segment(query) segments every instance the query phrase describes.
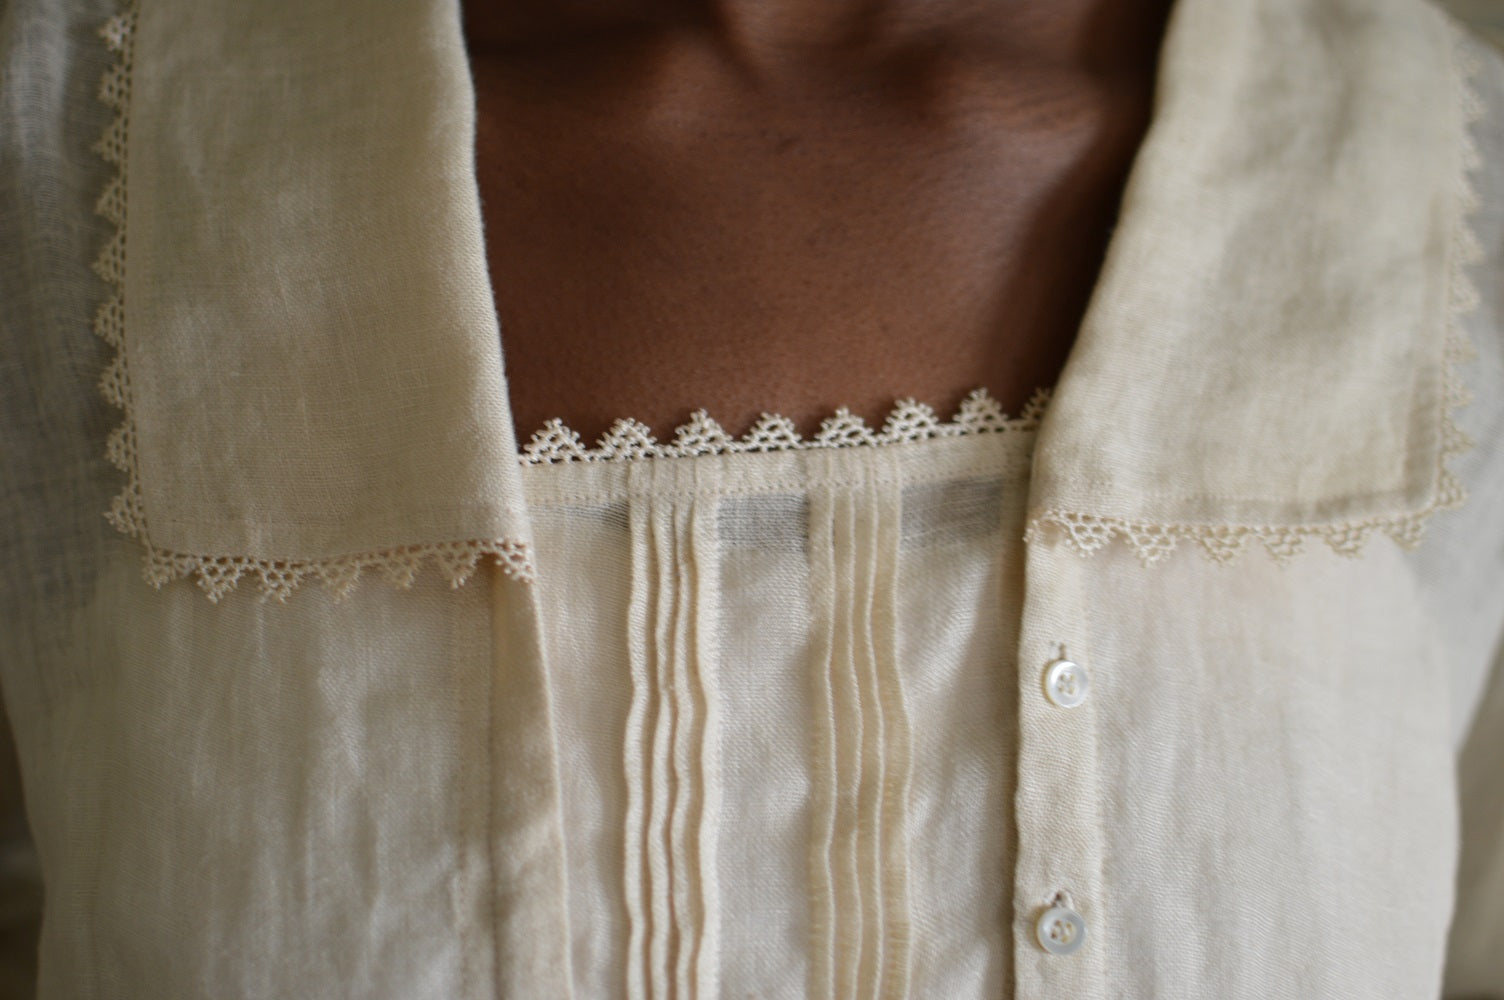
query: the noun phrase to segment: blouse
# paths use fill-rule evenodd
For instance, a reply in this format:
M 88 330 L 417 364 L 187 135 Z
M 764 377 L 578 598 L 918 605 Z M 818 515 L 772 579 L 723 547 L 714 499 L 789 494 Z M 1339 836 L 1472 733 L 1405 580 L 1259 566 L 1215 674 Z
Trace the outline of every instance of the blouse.
M 516 447 L 473 173 L 474 104 L 456 0 L 397 0 L 362 18 L 338 0 L 13 1 L 0 27 L 0 675 L 46 890 L 39 968 L 41 998 L 194 997 L 1504 997 L 1504 60 L 1419 0 L 1177 0 L 1161 56 L 1155 106 L 1093 299 L 1059 383 L 1017 415 L 976 394 L 954 416 L 903 400 L 880 429 L 838 412 L 808 440 L 774 415 L 736 439 L 702 413 L 664 442 L 627 420 L 594 445 L 556 423 Z

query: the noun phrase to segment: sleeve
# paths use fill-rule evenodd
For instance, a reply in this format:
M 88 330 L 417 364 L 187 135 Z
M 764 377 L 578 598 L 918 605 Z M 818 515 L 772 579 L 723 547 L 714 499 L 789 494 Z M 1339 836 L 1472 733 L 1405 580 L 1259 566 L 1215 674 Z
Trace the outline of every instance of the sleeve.
M 1460 795 L 1461 855 L 1458 869 L 1457 894 L 1450 939 L 1445 996 L 1459 1000 L 1475 998 L 1504 998 L 1504 646 L 1496 652 L 1492 675 L 1459 758 L 1458 786 Z
M 1460 319 L 1471 348 L 1458 373 L 1470 399 L 1453 417 L 1474 445 L 1452 465 L 1470 495 L 1463 507 L 1438 519 L 1436 537 L 1428 538 L 1417 551 L 1422 600 L 1430 603 L 1438 640 L 1451 666 L 1453 691 L 1459 857 L 1443 993 L 1446 1000 L 1504 1000 L 1504 55 L 1475 36 L 1470 54 L 1476 69 L 1469 76 L 1479 112 L 1470 130 L 1477 165 L 1471 176 L 1477 206 L 1469 221 L 1480 252 L 1468 275 L 1477 293 L 1475 306 Z
M 40 868 L 25 817 L 20 777 L 7 718 L 0 712 L 0 1000 L 21 1000 L 35 996 L 37 988 L 37 959 L 43 895 Z
M 0 0 L 0 683 L 7 703 L 0 715 L 0 1000 L 35 997 L 39 986 L 38 949 L 43 920 L 43 884 L 24 806 L 15 735 L 35 727 L 15 689 L 43 678 L 37 666 L 47 623 L 58 621 L 73 593 L 88 593 L 97 552 L 108 494 L 89 485 L 109 471 L 100 448 L 110 415 L 95 386 L 107 349 L 91 331 L 93 313 L 105 289 L 88 266 L 110 234 L 92 208 L 107 178 L 107 166 L 89 148 L 110 123 L 110 113 L 96 95 L 109 55 L 93 33 L 116 10 L 118 0 Z

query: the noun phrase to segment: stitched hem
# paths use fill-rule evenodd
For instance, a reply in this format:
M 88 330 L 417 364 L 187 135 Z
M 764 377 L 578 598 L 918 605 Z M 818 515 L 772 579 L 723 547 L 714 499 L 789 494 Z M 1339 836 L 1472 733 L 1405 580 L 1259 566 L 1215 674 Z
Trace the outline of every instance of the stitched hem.
M 483 556 L 492 556 L 507 576 L 526 583 L 534 580 L 535 572 L 526 543 L 511 539 L 477 539 L 398 547 L 380 551 L 316 559 L 267 559 L 237 555 L 190 554 L 163 549 L 153 544 L 148 530 L 140 481 L 130 379 L 125 346 L 125 292 L 127 140 L 137 5 L 132 1 L 106 22 L 98 32 L 115 59 L 101 80 L 98 97 L 115 115 L 93 150 L 116 169 L 96 205 L 96 213 L 113 224 L 114 231 L 93 265 L 112 292 L 95 315 L 94 330 L 115 352 L 98 384 L 104 397 L 122 413 L 122 423 L 110 434 L 105 452 L 109 462 L 126 475 L 126 484 L 104 516 L 112 526 L 144 545 L 144 578 L 156 588 L 178 578 L 193 578 L 214 602 L 248 576 L 257 579 L 262 596 L 284 600 L 308 577 L 321 579 L 341 597 L 349 593 L 365 569 L 377 569 L 393 586 L 410 587 L 425 563 L 433 561 L 454 588 L 465 584 Z
M 1482 164 L 1472 130 L 1485 111 L 1472 81 L 1483 65 L 1462 29 L 1451 23 L 1454 100 L 1461 127 L 1460 169 L 1454 192 L 1455 220 L 1449 246 L 1447 315 L 1442 362 L 1442 387 L 1438 421 L 1440 435 L 1433 500 L 1424 509 L 1404 515 L 1318 525 L 1295 526 L 1156 523 L 1049 508 L 1031 517 L 1024 539 L 1031 544 L 1050 531 L 1059 532 L 1067 545 L 1085 557 L 1098 551 L 1116 538 L 1128 545 L 1146 567 L 1164 559 L 1183 540 L 1195 542 L 1215 562 L 1228 565 L 1255 540 L 1282 566 L 1302 550 L 1308 539 L 1318 539 L 1342 556 L 1359 557 L 1368 539 L 1376 533 L 1387 534 L 1407 550 L 1419 545 L 1429 518 L 1438 511 L 1460 508 L 1468 499 L 1465 486 L 1446 464 L 1451 458 L 1471 448 L 1475 442 L 1454 422 L 1454 411 L 1466 406 L 1472 398 L 1461 376 L 1460 367 L 1477 356 L 1463 322 L 1479 303 L 1479 294 L 1468 270 L 1484 256 L 1470 222 L 1480 203 L 1471 176 Z
M 1048 389 L 1038 389 L 1017 418 L 1009 418 L 984 388 L 967 395 L 951 421 L 941 422 L 931 407 L 908 398 L 896 404 L 879 430 L 870 429 L 862 419 L 843 407 L 824 420 L 818 432 L 808 440 L 800 435 L 791 419 L 765 412 L 741 439 L 733 438 L 704 410 L 695 411 L 689 422 L 676 429 L 673 442 L 657 442 L 648 426 L 631 419 L 618 420 L 593 448 L 585 446 L 581 436 L 558 419 L 549 420 L 518 454 L 523 465 L 545 465 L 584 462 L 617 462 L 656 458 L 682 458 L 713 455 L 882 446 L 938 438 L 1036 430 L 1050 398 Z

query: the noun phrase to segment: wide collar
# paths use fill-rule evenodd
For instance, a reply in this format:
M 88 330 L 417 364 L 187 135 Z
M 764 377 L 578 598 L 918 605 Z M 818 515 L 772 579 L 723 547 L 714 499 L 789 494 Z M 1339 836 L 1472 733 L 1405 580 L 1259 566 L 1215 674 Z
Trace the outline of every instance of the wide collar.
M 1256 537 L 1280 560 L 1313 535 L 1352 555 L 1375 530 L 1414 546 L 1430 513 L 1462 503 L 1463 491 L 1444 463 L 1468 444 L 1449 416 L 1464 397 L 1455 367 L 1468 350 L 1459 320 L 1475 299 L 1465 268 L 1480 256 L 1466 225 L 1474 200 L 1467 174 L 1476 164 L 1468 127 L 1478 108 L 1469 88 L 1464 35 L 1430 5 L 1400 0 L 1184 0 L 1176 6 L 1162 54 L 1155 115 L 1126 187 L 1121 218 L 1089 310 L 1043 426 L 1034 465 L 1031 523 L 1063 529 L 1070 542 L 1089 551 L 1117 536 L 1150 563 L 1187 537 L 1223 561 Z
M 129 482 L 111 517 L 145 545 L 152 582 L 193 575 L 216 597 L 247 572 L 279 598 L 310 575 L 344 588 L 373 566 L 402 583 L 432 557 L 459 583 L 482 555 L 497 556 L 515 578 L 529 579 L 528 529 L 474 181 L 474 104 L 456 0 L 407 0 L 362 18 L 338 0 L 264 2 L 144 0 L 106 32 L 121 57 L 104 90 L 122 113 L 103 146 L 121 174 L 100 206 L 121 230 L 100 263 L 119 293 L 101 314 L 99 330 L 120 349 L 105 386 L 127 417 L 110 450 Z M 1164 47 L 1154 119 L 1130 177 L 1116 234 L 1078 340 L 1040 428 L 1029 503 L 1035 533 L 1057 529 L 1084 550 L 1121 535 L 1151 561 L 1181 537 L 1197 537 L 1219 558 L 1260 536 L 1280 555 L 1313 533 L 1348 551 L 1375 529 L 1413 544 L 1427 515 L 1461 500 L 1444 460 L 1462 444 L 1447 415 L 1456 398 L 1457 315 L 1466 303 L 1466 100 L 1453 26 L 1425 3 L 1398 0 L 1179 0 Z

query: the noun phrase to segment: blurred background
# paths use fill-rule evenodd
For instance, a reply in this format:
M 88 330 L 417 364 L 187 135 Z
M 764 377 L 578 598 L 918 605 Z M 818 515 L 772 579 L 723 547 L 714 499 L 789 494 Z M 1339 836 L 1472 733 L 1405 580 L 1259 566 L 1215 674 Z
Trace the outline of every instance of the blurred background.
M 1487 36 L 1497 45 L 1504 49 L 1504 0 L 1442 0 L 1442 5 L 1454 14 L 1476 27 L 1479 31 Z

